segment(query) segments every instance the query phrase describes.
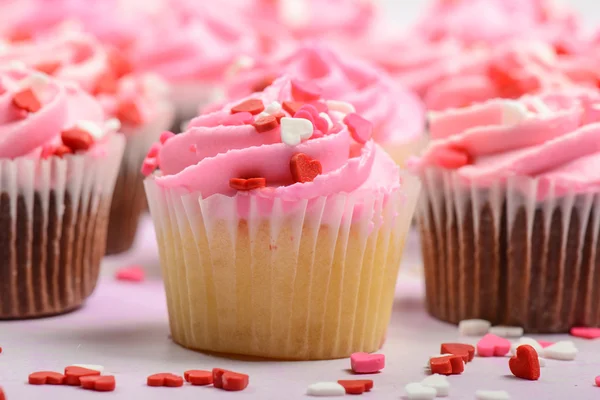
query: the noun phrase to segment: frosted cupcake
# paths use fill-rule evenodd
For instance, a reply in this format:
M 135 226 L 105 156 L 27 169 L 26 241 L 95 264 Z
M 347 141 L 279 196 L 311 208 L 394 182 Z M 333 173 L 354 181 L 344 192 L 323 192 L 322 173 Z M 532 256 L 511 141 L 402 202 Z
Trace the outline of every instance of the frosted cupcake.
M 38 317 L 62 313 L 80 307 L 94 289 L 105 248 L 108 219 L 113 189 L 123 151 L 124 139 L 104 123 L 105 119 L 102 108 L 94 99 L 77 87 L 50 78 L 46 75 L 22 68 L 4 68 L 0 68 L 0 129 L 2 140 L 0 144 L 0 162 L 3 173 L 0 179 L 2 214 L 0 247 L 5 260 L 0 266 L 0 318 L 5 319 Z
M 343 101 L 353 105 L 347 112 L 356 112 L 373 123 L 373 139 L 387 151 L 397 163 L 402 164 L 410 154 L 414 154 L 423 147 L 426 138 L 422 135 L 425 123 L 424 109 L 418 97 L 411 92 L 396 86 L 385 74 L 366 63 L 349 58 L 345 59 L 328 47 L 315 44 L 304 44 L 288 56 L 256 62 L 252 67 L 242 71 L 235 76 L 227 89 L 228 98 L 237 99 L 247 96 L 269 84 L 278 74 L 284 74 L 293 78 L 298 82 L 308 82 L 319 87 L 323 97 Z
M 433 114 L 430 121 L 432 141 L 421 158 L 411 165 L 424 182 L 424 194 L 419 203 L 418 215 L 426 276 L 427 307 L 432 316 L 454 323 L 464 319 L 483 318 L 499 325 L 522 326 L 528 332 L 566 332 L 573 326 L 600 326 L 597 255 L 599 227 L 598 206 L 600 187 L 600 94 L 578 91 L 526 97 L 516 100 L 493 100 L 461 109 L 453 109 Z
M 51 75 L 61 80 L 76 83 L 89 93 L 94 95 L 102 106 L 107 116 L 114 118 L 115 129 L 120 129 L 126 138 L 125 152 L 114 193 L 110 217 L 107 253 L 111 254 L 129 250 L 134 240 L 140 215 L 145 206 L 145 199 L 140 168 L 146 154 L 153 142 L 157 141 L 162 131 L 170 128 L 174 118 L 174 111 L 169 99 L 169 93 L 165 82 L 153 74 L 133 73 L 132 68 L 119 51 L 103 46 L 90 36 L 79 31 L 66 31 L 33 41 L 22 42 L 10 45 L 0 52 L 0 62 L 18 61 Z
M 341 358 L 358 351 L 373 352 L 382 345 L 390 316 L 400 258 L 419 188 L 418 180 L 407 175 L 401 182 L 400 171 L 391 158 L 371 140 L 372 125 L 356 113 L 345 114 L 348 104 L 337 101 L 325 101 L 309 86 L 298 86 L 287 78 L 281 78 L 261 92 L 193 120 L 185 133 L 165 138 L 152 149 L 144 165 L 147 174 L 158 168 L 145 182 L 151 213 L 155 224 L 166 291 L 172 337 L 177 343 L 192 349 L 296 360 Z M 311 105 L 299 105 L 298 100 L 310 93 L 314 96 Z

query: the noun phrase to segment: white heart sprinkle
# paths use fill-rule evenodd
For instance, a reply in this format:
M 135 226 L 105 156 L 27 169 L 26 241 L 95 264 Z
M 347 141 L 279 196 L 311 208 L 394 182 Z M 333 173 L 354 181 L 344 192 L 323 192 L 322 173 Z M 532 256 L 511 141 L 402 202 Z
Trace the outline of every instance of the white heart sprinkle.
M 325 102 L 327 106 L 330 111 L 337 111 L 346 114 L 357 112 L 354 106 L 350 103 L 345 102 L 341 101 L 331 100 L 329 100 Z
M 477 400 L 508 400 L 510 399 L 510 395 L 505 391 L 497 391 L 483 390 L 480 390 L 476 391 L 475 396 Z
M 101 374 L 104 370 L 104 366 L 100 365 L 86 364 L 72 364 L 72 366 L 77 367 L 84 368 L 92 370 L 99 371 Z
M 516 125 L 520 123 L 528 117 L 528 111 L 525 105 L 517 101 L 512 101 L 508 100 L 503 103 L 502 112 L 502 119 L 503 125 L 508 126 L 512 126 Z
M 83 130 L 87 132 L 96 140 L 101 139 L 105 134 L 105 130 L 96 123 L 92 121 L 86 120 L 80 120 L 76 122 L 75 127 L 79 129 Z
M 267 114 L 268 115 L 272 115 L 277 113 L 282 110 L 282 106 L 279 102 L 275 101 L 273 102 L 267 106 L 263 112 Z
M 464 320 L 459 322 L 458 330 L 461 335 L 466 336 L 482 336 L 488 333 L 491 327 L 491 323 L 489 321 L 480 319 L 472 319 L 468 320 Z
M 450 384 L 446 376 L 441 375 L 437 374 L 434 374 L 422 380 L 421 383 L 424 386 L 434 388 L 436 392 L 437 397 L 444 397 L 448 396 L 449 392 Z
M 119 119 L 115 118 L 111 118 L 107 120 L 106 120 L 104 124 L 104 128 L 105 132 L 115 132 L 119 131 L 121 127 L 121 123 Z
M 323 112 L 319 113 L 319 116 L 326 120 L 328 124 L 328 130 L 331 130 L 333 126 L 333 123 L 331 119 L 327 113 Z
M 281 119 L 281 130 L 280 128 L 282 142 L 289 146 L 296 146 L 304 140 L 308 139 L 312 136 L 314 129 L 312 122 L 306 119 L 300 118 L 291 118 L 285 117 Z
M 542 353 L 543 347 L 534 339 L 530 337 L 521 337 L 518 343 L 512 343 L 511 348 L 511 352 L 514 356 L 516 354 L 516 350 L 519 346 L 524 345 L 529 345 L 533 347 L 539 355 L 540 354 Z
M 436 389 L 431 387 L 425 386 L 420 383 L 410 383 L 405 386 L 406 393 L 409 400 L 432 400 L 436 397 L 437 393 Z
M 307 395 L 312 396 L 320 397 L 341 396 L 345 395 L 345 388 L 336 382 L 318 382 L 310 385 L 307 390 Z
M 544 358 L 548 359 L 552 359 L 566 361 L 570 361 L 575 359 L 578 351 L 573 342 L 571 341 L 559 341 L 550 346 L 544 348 L 542 354 Z
M 522 327 L 512 326 L 494 326 L 489 329 L 489 333 L 502 337 L 509 338 L 507 337 L 515 338 L 523 336 L 524 331 Z

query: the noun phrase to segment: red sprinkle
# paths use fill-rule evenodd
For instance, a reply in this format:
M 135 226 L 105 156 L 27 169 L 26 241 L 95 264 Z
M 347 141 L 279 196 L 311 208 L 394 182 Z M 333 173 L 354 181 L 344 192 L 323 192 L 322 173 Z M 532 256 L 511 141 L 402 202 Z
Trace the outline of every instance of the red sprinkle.
M 464 370 L 464 362 L 462 357 L 457 355 L 450 356 L 438 357 L 430 359 L 430 367 L 432 374 L 450 375 L 461 374 Z
M 90 133 L 85 130 L 77 128 L 72 128 L 61 132 L 61 138 L 64 145 L 70 148 L 73 152 L 82 151 L 88 150 L 94 142 L 94 139 Z
M 183 386 L 184 381 L 182 377 L 171 373 L 160 373 L 149 376 L 147 379 L 147 385 L 154 387 L 162 387 L 160 386 L 169 387 L 179 387 Z
M 286 117 L 285 113 L 281 112 L 279 112 L 277 113 L 272 115 L 278 120 L 276 121 L 280 124 L 282 118 Z
M 471 345 L 467 344 L 457 343 L 443 343 L 441 346 L 440 354 L 451 354 L 456 355 L 462 357 L 465 363 L 473 360 L 475 352 L 475 347 Z
M 91 93 L 95 95 L 104 94 L 113 94 L 117 93 L 118 87 L 118 81 L 116 77 L 112 71 L 107 71 L 99 76 L 96 81 L 93 89 Z
M 142 117 L 140 111 L 135 102 L 131 101 L 124 101 L 119 104 L 116 112 L 116 116 L 122 123 L 131 125 L 138 126 L 142 124 Z
M 64 376 L 65 374 L 65 384 L 72 386 L 80 386 L 80 378 L 88 376 L 99 376 L 100 372 L 96 370 L 93 370 L 85 368 L 73 366 L 69 366 L 65 368 Z
M 271 75 L 267 75 L 260 80 L 255 83 L 252 87 L 252 91 L 255 92 L 261 92 L 267 87 L 271 85 L 276 78 L 276 76 Z
M 213 375 L 212 371 L 196 370 L 190 370 L 185 372 L 184 371 L 184 376 L 185 380 L 195 386 L 204 386 L 209 385 L 213 383 Z
M 343 121 L 347 126 L 354 140 L 359 143 L 364 144 L 371 138 L 373 127 L 372 123 L 359 115 L 355 113 L 351 113 L 346 116 Z
M 301 108 L 305 103 L 304 102 L 292 101 L 284 101 L 282 104 L 282 109 L 288 113 L 292 116 L 294 116 Z
M 271 115 L 263 117 L 256 120 L 253 125 L 258 133 L 263 133 L 271 131 L 279 126 L 279 122 L 275 116 Z
M 227 371 L 222 374 L 221 380 L 222 384 L 222 389 L 229 391 L 239 391 L 243 390 L 248 387 L 249 381 L 249 376 L 245 374 L 238 373 L 230 371 Z
M 266 187 L 266 179 L 261 177 L 251 178 L 247 179 L 241 178 L 231 178 L 229 182 L 230 187 L 237 190 L 242 191 L 248 191 L 252 190 Z
M 144 176 L 148 176 L 152 174 L 158 167 L 158 163 L 156 159 L 154 158 L 146 158 L 143 163 L 141 168 L 141 172 Z
M 338 380 L 338 384 L 344 387 L 346 394 L 361 394 L 370 391 L 373 387 L 373 380 Z
M 14 106 L 21 110 L 33 113 L 41 109 L 41 104 L 34 92 L 30 89 L 24 89 L 13 96 L 12 102 Z
M 0 389 L 0 400 L 6 400 L 6 397 L 4 392 L 1 386 Z
M 114 391 L 116 387 L 116 381 L 114 376 L 110 375 L 103 376 L 86 376 L 80 378 L 80 383 L 83 389 L 92 390 L 101 392 L 105 392 Z
M 111 49 L 108 53 L 108 62 L 111 69 L 114 73 L 117 78 L 120 78 L 132 72 L 133 68 L 131 64 L 127 59 L 121 52 L 116 49 Z
M 12 42 L 19 42 L 28 41 L 34 38 L 31 32 L 23 30 L 15 30 L 8 35 L 8 39 Z
M 538 354 L 532 346 L 528 345 L 522 345 L 517 348 L 516 355 L 509 360 L 509 367 L 514 376 L 519 378 L 529 380 L 538 380 L 540 377 L 540 367 Z
M 320 99 L 322 91 L 320 87 L 314 83 L 310 81 L 302 81 L 295 79 L 291 81 L 292 95 L 295 100 L 302 101 L 314 101 Z
M 600 376 L 598 376 L 595 378 L 595 382 L 596 386 L 600 387 Z M 1 398 L 0 396 L 0 400 L 2 400 Z
M 303 153 L 297 153 L 292 156 L 290 163 L 290 168 L 293 180 L 297 183 L 299 182 L 301 183 L 312 182 L 316 177 L 322 173 L 322 167 L 321 163 L 317 160 L 315 160 Z
M 169 131 L 165 131 L 161 133 L 159 140 L 160 140 L 161 144 L 164 144 L 172 137 L 176 135 L 172 132 Z
M 71 148 L 63 144 L 60 145 L 53 149 L 53 151 L 52 155 L 62 158 L 63 158 L 64 155 L 69 154 L 73 154 L 73 152 Z
M 133 282 L 140 282 L 144 281 L 145 277 L 145 271 L 141 266 L 137 265 L 134 265 L 126 267 L 120 268 L 117 272 L 115 276 L 117 280 Z
M 231 110 L 232 114 L 243 112 L 248 112 L 254 115 L 261 113 L 265 109 L 263 101 L 259 99 L 249 99 L 235 106 Z
M 161 145 L 158 143 L 154 143 L 149 150 L 146 157 L 153 158 L 155 158 L 158 154 L 161 148 Z
M 600 338 L 600 328 L 578 327 L 575 327 L 571 328 L 570 333 L 573 336 L 588 339 L 595 339 Z
M 447 169 L 457 169 L 462 167 L 471 163 L 471 159 L 469 155 L 466 150 L 461 149 L 454 147 L 455 148 L 447 147 L 442 147 L 436 150 L 437 163 L 441 167 Z
M 213 378 L 213 384 L 215 388 L 223 388 L 223 386 L 222 377 L 225 372 L 231 372 L 226 370 L 218 368 L 213 368 L 212 372 Z
M 61 64 L 60 62 L 56 61 L 52 62 L 51 60 L 50 62 L 40 63 L 38 64 L 33 68 L 40 72 L 44 73 L 48 75 L 52 75 L 60 68 Z
M 65 381 L 65 375 L 56 372 L 46 371 L 39 371 L 41 372 L 36 372 L 29 375 L 28 380 L 29 384 L 34 385 L 42 385 L 46 384 L 53 385 L 63 385 Z

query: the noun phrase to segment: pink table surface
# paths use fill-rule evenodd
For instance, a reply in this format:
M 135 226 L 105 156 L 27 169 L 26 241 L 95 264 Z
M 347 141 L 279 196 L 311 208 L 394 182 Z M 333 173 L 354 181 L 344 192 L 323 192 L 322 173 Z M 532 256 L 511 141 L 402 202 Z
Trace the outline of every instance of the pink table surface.
M 316 362 L 283 362 L 227 359 L 186 350 L 170 341 L 164 295 L 158 272 L 158 263 L 151 224 L 145 220 L 135 250 L 125 255 L 106 259 L 99 287 L 83 309 L 61 317 L 17 322 L 0 322 L 0 382 L 9 400 L 51 399 L 82 400 L 98 398 L 164 400 L 166 395 L 172 400 L 228 398 L 274 400 L 306 398 L 305 393 L 308 385 L 315 382 L 352 378 L 347 370 L 350 364 L 348 359 Z M 476 342 L 476 338 L 460 338 L 455 326 L 436 321 L 425 313 L 422 282 L 418 272 L 420 263 L 417 240 L 415 234 L 410 238 L 403 262 L 403 272 L 399 280 L 387 342 L 382 351 L 386 356 L 386 367 L 380 374 L 369 376 L 375 383 L 375 389 L 364 397 L 378 399 L 403 399 L 405 384 L 425 378 L 423 368 L 429 356 L 438 352 L 440 343 L 450 341 Z M 508 368 L 508 358 L 477 359 L 468 365 L 463 375 L 450 377 L 451 386 L 449 399 L 473 399 L 477 389 L 507 390 L 514 399 L 531 400 L 600 399 L 600 388 L 594 386 L 594 377 L 600 374 L 600 340 L 573 339 L 581 352 L 574 363 L 548 360 L 539 382 L 524 381 L 512 377 Z M 230 393 L 207 387 L 151 388 L 145 385 L 146 376 L 159 372 L 173 372 L 182 374 L 187 369 L 207 369 L 220 367 L 250 374 L 250 386 L 244 392 Z M 72 387 L 34 386 L 26 384 L 28 374 L 38 370 L 60 370 L 73 363 L 99 364 L 116 376 L 117 390 L 111 393 L 95 393 Z M 150 270 L 150 278 L 141 284 L 118 282 L 112 277 L 116 268 L 133 262 L 142 263 Z M 566 335 L 544 335 L 536 338 L 554 341 L 571 338 Z

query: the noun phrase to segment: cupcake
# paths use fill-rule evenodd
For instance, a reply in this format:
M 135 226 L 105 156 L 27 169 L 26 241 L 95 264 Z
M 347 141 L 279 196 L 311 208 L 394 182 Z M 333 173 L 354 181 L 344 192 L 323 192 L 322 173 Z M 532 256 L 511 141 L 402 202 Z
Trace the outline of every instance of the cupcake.
M 452 109 L 432 114 L 430 125 L 432 141 L 419 160 L 411 160 L 411 167 L 421 177 L 424 187 L 417 214 L 420 229 L 426 279 L 427 307 L 432 316 L 455 324 L 464 319 L 481 318 L 498 325 L 521 326 L 529 333 L 568 332 L 572 326 L 600 326 L 600 313 L 596 304 L 600 298 L 596 250 L 599 245 L 598 203 L 600 194 L 600 94 L 579 89 L 523 97 L 517 100 L 497 99 L 460 109 Z
M 172 126 L 174 115 L 174 111 L 169 99 L 169 93 L 165 82 L 156 75 L 147 73 L 135 73 L 119 51 L 102 45 L 89 35 L 78 31 L 69 30 L 34 40 L 8 45 L 4 50 L 0 50 L 0 62 L 16 61 L 23 62 L 28 66 L 52 75 L 61 80 L 76 83 L 86 91 L 95 96 L 102 106 L 106 116 L 111 117 L 116 124 L 115 129 L 119 129 L 119 121 L 126 140 L 125 151 L 115 189 L 111 209 L 107 243 L 107 254 L 113 254 L 128 250 L 133 244 L 140 215 L 146 205 L 140 167 L 152 143 L 158 140 L 161 133 Z
M 350 106 L 340 101 L 325 101 L 315 94 L 312 104 L 302 106 L 296 111 L 300 94 L 311 93 L 310 88 L 283 77 L 261 92 L 194 119 L 185 133 L 166 137 L 151 150 L 144 164 L 145 172 L 151 174 L 144 183 L 155 226 L 167 297 L 172 339 L 190 349 L 294 360 L 311 360 L 347 357 L 355 351 L 373 352 L 382 346 L 390 317 L 400 259 L 419 189 L 418 179 L 409 176 L 403 177 L 392 159 L 370 139 L 372 125 L 356 113 L 344 114 Z
M 394 84 L 387 75 L 368 64 L 358 60 L 342 58 L 338 53 L 323 45 L 305 43 L 291 54 L 273 59 L 257 60 L 252 67 L 238 73 L 228 86 L 226 92 L 229 99 L 237 99 L 245 97 L 269 84 L 280 73 L 286 74 L 300 83 L 309 81 L 311 86 L 316 86 L 319 92 L 324 98 L 340 100 L 353 105 L 347 112 L 355 111 L 373 124 L 373 139 L 387 151 L 397 163 L 402 164 L 410 154 L 414 154 L 423 147 L 425 140 L 423 134 L 425 119 L 424 110 L 421 102 L 415 94 Z M 311 100 L 305 96 L 302 100 Z
M 124 139 L 106 125 L 103 111 L 99 103 L 75 85 L 64 83 L 37 72 L 15 66 L 0 68 L 0 105 L 2 109 L 0 155 L 3 173 L 0 178 L 2 221 L 1 251 L 5 260 L 0 266 L 0 318 L 9 319 L 39 317 L 63 313 L 81 306 L 94 289 L 105 249 L 108 218 L 113 189 L 123 151 Z

